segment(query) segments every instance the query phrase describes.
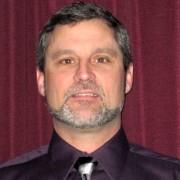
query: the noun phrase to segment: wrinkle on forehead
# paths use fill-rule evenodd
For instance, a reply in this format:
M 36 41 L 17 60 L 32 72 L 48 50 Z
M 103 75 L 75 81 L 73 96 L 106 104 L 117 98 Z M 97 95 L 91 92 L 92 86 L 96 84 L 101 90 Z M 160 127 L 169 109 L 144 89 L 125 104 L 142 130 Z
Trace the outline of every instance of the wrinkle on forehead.
M 99 19 L 93 19 L 91 20 L 83 21 L 73 24 L 61 25 L 57 25 L 54 30 L 50 35 L 49 33 L 48 42 L 48 46 L 46 53 L 46 57 L 54 59 L 60 57 L 58 56 L 69 54 L 69 55 L 78 54 L 78 53 L 75 48 L 82 46 L 75 43 L 84 43 L 81 48 L 85 48 L 84 45 L 88 45 L 88 50 L 91 55 L 97 53 L 105 53 L 109 54 L 114 57 L 118 55 L 121 55 L 122 53 L 116 40 L 114 37 L 114 32 L 103 20 Z M 111 45 L 112 41 L 109 40 L 110 35 L 116 41 L 112 44 Z M 67 47 L 65 46 L 66 42 L 68 46 L 68 44 L 75 44 L 74 46 L 70 47 L 71 46 Z M 61 46 L 62 47 L 57 47 L 59 46 L 57 42 L 58 39 Z M 70 32 L 71 37 L 67 37 Z M 53 44 L 54 49 L 50 48 Z M 91 36 L 87 36 L 90 32 Z M 85 42 L 89 41 L 89 45 Z M 98 28 L 99 26 L 103 28 Z M 113 44 L 116 44 L 115 47 Z M 90 27 L 90 29 L 88 28 L 86 27 Z M 78 37 L 80 38 L 78 41 Z M 116 50 L 116 46 L 118 47 Z M 96 45 L 96 47 L 93 46 Z M 49 48 L 50 51 L 48 51 Z M 102 34 L 105 33 L 104 35 Z M 95 43 L 98 42 L 97 44 Z M 102 42 L 101 44 L 99 43 Z
M 58 50 L 49 54 L 47 54 L 47 58 L 56 59 L 61 56 L 64 55 L 72 55 L 76 54 L 76 51 L 75 50 L 67 49 L 58 49 Z M 102 53 L 106 53 L 112 56 L 112 57 L 116 57 L 120 54 L 114 49 L 110 48 L 94 48 L 96 49 L 92 50 L 92 54 Z

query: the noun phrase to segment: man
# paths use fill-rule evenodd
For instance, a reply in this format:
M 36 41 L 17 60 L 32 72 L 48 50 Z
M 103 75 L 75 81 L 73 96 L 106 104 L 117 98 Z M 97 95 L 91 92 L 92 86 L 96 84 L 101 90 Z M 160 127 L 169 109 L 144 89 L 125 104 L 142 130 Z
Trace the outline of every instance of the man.
M 112 180 L 152 180 L 161 179 L 165 180 L 176 179 L 180 179 L 180 166 L 178 160 L 168 158 L 155 153 L 151 152 L 136 145 L 129 144 L 124 133 L 121 121 L 121 114 L 126 94 L 131 90 L 133 79 L 133 66 L 131 61 L 129 39 L 127 32 L 123 26 L 111 13 L 104 9 L 93 4 L 80 2 L 72 4 L 57 12 L 45 26 L 41 32 L 39 38 L 39 42 L 37 50 L 38 63 L 37 74 L 37 83 L 40 94 L 45 97 L 47 106 L 52 117 L 55 131 L 52 137 L 48 152 L 44 152 L 31 160 L 23 160 L 23 162 L 5 167 L 0 169 L 0 179 L 77 179 Z M 27 159 L 33 154 L 26 154 Z M 86 172 L 82 174 L 84 168 Z

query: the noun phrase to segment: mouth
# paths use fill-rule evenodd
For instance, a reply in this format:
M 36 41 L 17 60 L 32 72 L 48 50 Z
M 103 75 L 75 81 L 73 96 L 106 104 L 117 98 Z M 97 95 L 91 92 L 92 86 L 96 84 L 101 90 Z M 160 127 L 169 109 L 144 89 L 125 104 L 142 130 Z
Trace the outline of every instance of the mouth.
M 75 93 L 77 94 L 73 94 L 72 97 L 97 97 L 99 96 L 95 93 Z
M 74 92 L 71 96 L 71 98 L 78 100 L 89 100 L 90 101 L 95 100 L 99 98 L 100 98 L 99 94 L 91 90 L 92 91 L 85 90 L 81 90 L 83 91 Z

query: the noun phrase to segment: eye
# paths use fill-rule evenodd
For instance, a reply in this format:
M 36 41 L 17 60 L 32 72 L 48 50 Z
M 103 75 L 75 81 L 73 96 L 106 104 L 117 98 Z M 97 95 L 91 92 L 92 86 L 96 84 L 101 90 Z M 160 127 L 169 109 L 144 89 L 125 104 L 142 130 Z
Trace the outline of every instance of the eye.
M 104 63 L 109 62 L 109 59 L 105 57 L 100 57 L 96 59 L 96 62 L 99 63 Z
M 60 61 L 62 64 L 73 64 L 74 62 L 74 60 L 73 59 L 67 58 L 68 59 L 64 59 Z

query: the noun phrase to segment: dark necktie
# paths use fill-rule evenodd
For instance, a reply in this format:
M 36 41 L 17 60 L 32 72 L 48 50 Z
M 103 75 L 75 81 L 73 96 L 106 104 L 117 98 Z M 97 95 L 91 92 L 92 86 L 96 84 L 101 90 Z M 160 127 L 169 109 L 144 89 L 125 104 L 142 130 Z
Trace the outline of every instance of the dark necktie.
M 78 171 L 81 175 L 81 179 L 84 180 L 90 180 L 90 179 L 92 172 L 94 169 L 98 164 L 98 162 L 91 157 L 79 157 L 77 161 L 74 166 Z

